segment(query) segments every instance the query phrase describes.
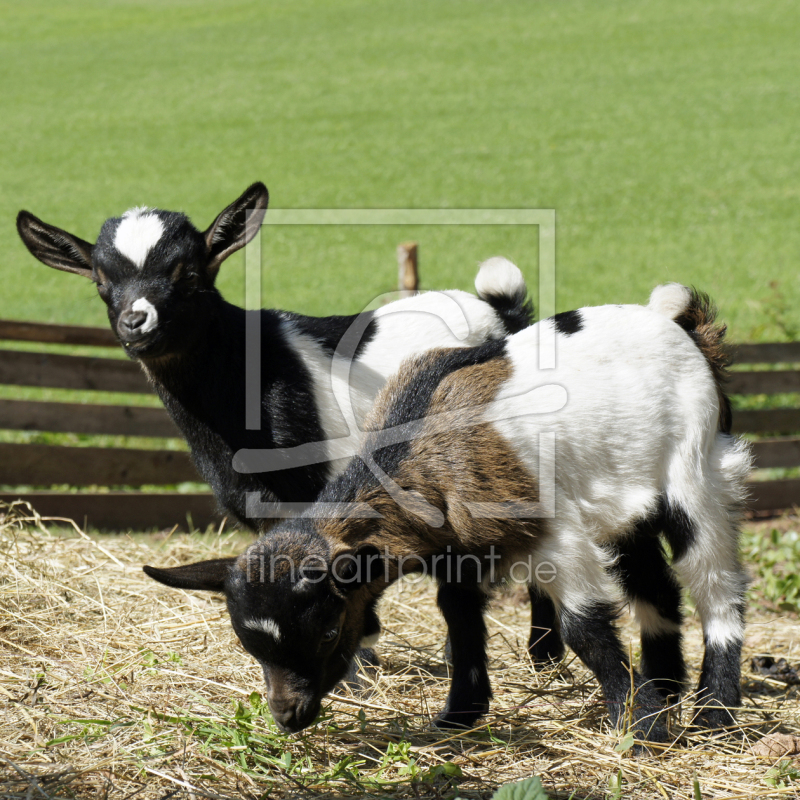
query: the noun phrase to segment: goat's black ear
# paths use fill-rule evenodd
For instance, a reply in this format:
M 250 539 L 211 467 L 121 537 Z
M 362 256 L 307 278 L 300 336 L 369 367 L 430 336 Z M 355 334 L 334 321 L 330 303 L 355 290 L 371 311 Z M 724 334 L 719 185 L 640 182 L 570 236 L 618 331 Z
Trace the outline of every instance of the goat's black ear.
M 92 267 L 91 256 L 93 245 L 63 230 L 42 221 L 32 214 L 23 210 L 17 215 L 17 230 L 22 240 L 34 257 L 50 267 L 80 275 L 88 278 L 92 278 Z
M 216 274 L 222 262 L 234 252 L 245 246 L 256 234 L 260 228 L 267 209 L 269 199 L 268 190 L 263 183 L 258 182 L 253 184 L 235 201 L 221 212 L 204 234 L 208 250 L 209 259 L 207 269 L 212 276 Z
M 374 581 L 384 573 L 384 563 L 380 551 L 373 545 L 363 545 L 353 551 L 346 551 L 339 554 L 333 559 L 331 566 L 331 573 L 338 587 L 345 591 L 354 589 Z
M 143 570 L 150 578 L 174 588 L 224 592 L 225 582 L 229 574 L 230 569 L 236 561 L 236 556 L 227 558 L 215 559 L 164 569 L 144 565 Z

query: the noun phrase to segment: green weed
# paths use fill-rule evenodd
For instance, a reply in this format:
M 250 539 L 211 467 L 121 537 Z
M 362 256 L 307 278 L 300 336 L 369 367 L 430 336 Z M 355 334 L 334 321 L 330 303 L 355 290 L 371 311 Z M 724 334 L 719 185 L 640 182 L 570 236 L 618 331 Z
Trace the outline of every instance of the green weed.
M 783 532 L 774 527 L 767 536 L 759 532 L 744 531 L 742 538 L 742 553 L 744 561 L 753 573 L 754 582 L 750 592 L 772 607 L 785 611 L 800 612 L 800 575 L 797 571 L 797 565 L 800 561 L 800 535 L 795 529 Z
M 774 788 L 786 788 L 792 785 L 796 781 L 800 779 L 800 770 L 791 760 L 785 759 L 767 772 L 764 779 L 766 784 Z
M 544 789 L 539 778 L 535 776 L 521 781 L 503 785 L 493 795 L 492 800 L 548 800 L 549 796 Z

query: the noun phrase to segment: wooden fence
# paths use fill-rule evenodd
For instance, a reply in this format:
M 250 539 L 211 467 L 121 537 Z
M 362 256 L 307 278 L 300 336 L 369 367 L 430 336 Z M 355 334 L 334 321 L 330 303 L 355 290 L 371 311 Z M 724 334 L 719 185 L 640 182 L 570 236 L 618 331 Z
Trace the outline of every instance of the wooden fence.
M 92 399 L 93 391 L 144 395 L 152 391 L 137 363 L 125 359 L 0 349 L 0 384 L 19 386 L 79 390 L 87 402 L 74 403 L 0 399 L 0 429 L 149 437 L 159 439 L 181 437 L 164 408 L 98 403 Z M 116 447 L 86 447 L 44 444 L 0 443 L 0 484 L 8 486 L 133 487 L 164 486 L 201 481 L 187 452 L 164 449 L 140 449 Z M 216 520 L 216 504 L 210 492 L 181 493 L 173 491 L 53 491 L 39 489 L 0 492 L 0 500 L 26 499 L 44 516 L 68 517 L 101 529 L 145 529 L 187 525 L 188 520 L 202 528 Z M 120 347 L 110 329 L 0 321 L 0 340 L 92 346 L 101 349 Z
M 785 343 L 743 344 L 733 346 L 731 354 L 734 365 L 760 365 L 760 370 L 733 371 L 727 389 L 731 395 L 776 395 L 800 393 L 800 342 Z M 758 437 L 753 444 L 756 469 L 800 467 L 800 407 L 783 407 L 733 411 L 733 432 L 743 434 L 754 434 Z M 775 511 L 800 505 L 800 477 L 750 482 L 750 509 L 759 512 Z M 776 365 L 794 365 L 793 368 L 764 368 Z
M 93 391 L 138 394 L 151 392 L 138 364 L 124 359 L 0 349 L 0 385 L 79 390 L 85 403 L 0 399 L 0 429 L 151 437 L 161 439 L 181 436 L 163 409 L 129 405 L 104 404 L 93 401 Z M 186 452 L 163 449 L 139 449 L 115 447 L 84 447 L 44 444 L 0 443 L 0 484 L 12 487 L 28 486 L 113 487 L 167 486 L 200 480 Z M 186 525 L 187 515 L 200 528 L 216 520 L 214 499 L 209 492 L 183 493 L 172 491 L 54 491 L 40 489 L 0 492 L 0 500 L 27 499 L 44 516 L 62 516 L 103 529 L 145 529 Z M 737 364 L 762 365 L 760 370 L 734 371 L 728 389 L 734 395 L 800 393 L 800 343 L 739 345 L 734 351 Z M 800 467 L 800 408 L 778 408 L 734 412 L 734 431 L 759 435 L 754 447 L 757 468 Z M 0 340 L 98 347 L 98 351 L 119 346 L 108 329 L 6 321 L 0 321 Z M 756 511 L 778 510 L 800 503 L 800 478 L 751 482 L 751 508 Z M 794 364 L 794 369 L 763 369 L 763 365 Z

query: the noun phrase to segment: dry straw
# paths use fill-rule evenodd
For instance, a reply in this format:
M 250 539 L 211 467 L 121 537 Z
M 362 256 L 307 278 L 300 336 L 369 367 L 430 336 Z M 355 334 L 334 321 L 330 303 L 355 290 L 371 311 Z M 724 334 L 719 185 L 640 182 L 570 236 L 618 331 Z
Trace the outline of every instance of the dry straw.
M 326 704 L 322 720 L 299 736 L 279 735 L 261 701 L 261 670 L 235 641 L 221 597 L 171 590 L 145 578 L 142 563 L 169 565 L 238 552 L 246 539 L 243 534 L 89 536 L 62 520 L 44 520 L 22 503 L 0 508 L 0 703 L 0 796 L 11 798 L 211 798 L 387 796 L 430 797 L 489 797 L 499 784 L 538 774 L 552 798 L 694 798 L 693 779 L 697 776 L 703 798 L 795 797 L 800 794 L 787 766 L 779 777 L 767 772 L 781 759 L 753 756 L 751 744 L 772 731 L 797 732 L 799 704 L 796 689 L 744 673 L 745 704 L 738 729 L 718 740 L 687 733 L 674 713 L 675 742 L 663 752 L 635 757 L 622 734 L 609 729 L 595 680 L 572 658 L 554 670 L 535 671 L 525 653 L 527 608 L 511 590 L 500 595 L 489 612 L 491 669 L 495 693 L 492 712 L 478 730 L 453 734 L 430 729 L 431 716 L 444 705 L 449 675 L 442 658 L 443 627 L 430 583 L 400 584 L 382 601 L 382 668 L 358 692 L 344 689 Z M 768 651 L 798 661 L 794 620 L 752 610 L 745 656 Z M 701 653 L 697 621 L 689 620 L 687 648 L 695 681 Z

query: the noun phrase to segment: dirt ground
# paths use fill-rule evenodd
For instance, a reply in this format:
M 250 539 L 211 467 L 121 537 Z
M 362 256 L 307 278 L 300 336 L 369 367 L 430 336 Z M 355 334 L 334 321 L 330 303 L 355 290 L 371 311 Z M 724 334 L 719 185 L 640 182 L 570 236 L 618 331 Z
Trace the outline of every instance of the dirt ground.
M 751 672 L 751 658 L 768 654 L 800 664 L 800 629 L 796 615 L 750 606 L 743 662 L 744 705 L 736 729 L 716 738 L 685 730 L 691 696 L 672 712 L 673 742 L 664 750 L 635 757 L 623 733 L 610 728 L 595 679 L 570 655 L 555 669 L 536 671 L 524 651 L 530 610 L 517 589 L 498 595 L 489 612 L 493 707 L 481 726 L 470 732 L 443 733 L 429 727 L 448 690 L 448 670 L 443 658 L 444 629 L 430 582 L 396 584 L 382 602 L 381 667 L 360 691 L 342 690 L 326 704 L 322 720 L 299 736 L 284 736 L 277 731 L 263 705 L 261 670 L 236 642 L 221 597 L 171 590 L 146 578 L 141 564 L 169 565 L 239 552 L 242 535 L 89 536 L 61 531 L 18 507 L 0 521 L 0 704 L 0 798 L 170 798 L 407 796 L 416 798 L 489 797 L 503 783 L 538 775 L 551 798 L 691 798 L 713 798 L 800 797 L 800 764 L 795 766 L 791 735 L 782 740 L 790 754 L 759 755 L 753 746 L 769 733 L 800 734 L 798 686 Z M 695 684 L 702 656 L 700 626 L 689 608 L 685 648 Z M 635 627 L 627 620 L 622 629 L 635 655 L 638 647 Z

